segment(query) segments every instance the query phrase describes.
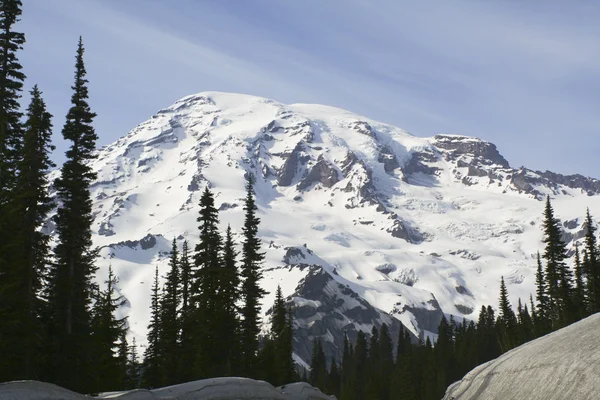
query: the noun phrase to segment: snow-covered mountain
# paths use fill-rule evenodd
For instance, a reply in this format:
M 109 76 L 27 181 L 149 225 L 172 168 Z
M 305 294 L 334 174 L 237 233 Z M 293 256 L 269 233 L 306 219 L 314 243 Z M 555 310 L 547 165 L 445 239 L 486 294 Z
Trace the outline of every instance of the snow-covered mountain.
M 240 238 L 245 176 L 253 173 L 261 222 L 260 233 L 266 253 L 263 287 L 270 292 L 262 307 L 266 316 L 278 284 L 295 305 L 297 361 L 309 361 L 309 338 L 322 336 L 327 354 L 339 354 L 344 330 L 352 339 L 358 329 L 370 331 L 373 324 L 390 323 L 396 331 L 400 321 L 415 334 L 434 334 L 442 314 L 475 319 L 481 305 L 496 304 L 500 277 L 504 275 L 513 302 L 534 292 L 535 254 L 541 247 L 542 198 L 549 193 L 569 241 L 582 236 L 582 218 L 588 205 L 593 213 L 600 211 L 600 180 L 512 168 L 492 144 L 479 139 L 453 135 L 437 135 L 431 138 L 418 138 L 401 129 L 336 108 L 305 104 L 285 105 L 264 98 L 235 94 L 207 92 L 186 97 L 153 116 L 116 142 L 99 150 L 94 166 L 99 176 L 91 189 L 94 202 L 94 243 L 101 247 L 99 280 L 103 279 L 110 263 L 119 275 L 122 292 L 129 301 L 122 311 L 129 317 L 132 334 L 143 344 L 149 316 L 150 289 L 155 265 L 165 274 L 171 239 L 188 239 L 193 247 L 198 240 L 197 205 L 203 188 L 208 184 L 215 193 L 223 228 L 229 223 Z

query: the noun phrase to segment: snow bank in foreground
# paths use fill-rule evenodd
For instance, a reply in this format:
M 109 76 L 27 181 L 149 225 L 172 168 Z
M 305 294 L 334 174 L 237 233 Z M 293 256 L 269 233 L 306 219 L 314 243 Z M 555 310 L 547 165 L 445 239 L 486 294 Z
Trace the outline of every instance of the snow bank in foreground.
M 570 326 L 535 340 L 510 351 L 496 359 L 475 368 L 460 381 L 455 383 L 448 388 L 444 400 L 489 400 L 496 399 L 509 400 L 513 399 L 544 400 L 586 400 L 599 398 L 600 390 L 600 314 L 596 314 Z
M 197 399 L 208 400 L 317 400 L 335 400 L 335 397 L 326 396 L 318 390 L 305 383 L 291 384 L 278 389 L 265 382 L 244 378 L 216 378 L 202 380 L 151 390 L 140 389 L 126 392 L 115 392 L 100 394 L 97 398 L 107 399 L 130 400 L 193 400 Z M 0 384 L 0 399 L 5 400 L 81 400 L 92 399 L 92 397 L 76 393 L 52 384 L 34 381 L 18 381 Z

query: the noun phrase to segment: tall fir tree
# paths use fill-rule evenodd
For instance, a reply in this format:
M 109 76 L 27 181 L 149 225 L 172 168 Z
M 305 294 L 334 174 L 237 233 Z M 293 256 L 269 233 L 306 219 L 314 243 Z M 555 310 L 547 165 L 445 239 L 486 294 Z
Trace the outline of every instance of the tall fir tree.
M 193 281 L 194 272 L 190 262 L 189 245 L 186 239 L 183 244 L 180 259 L 180 275 L 181 310 L 179 316 L 179 324 L 181 328 L 179 346 L 179 361 L 181 366 L 187 366 L 178 369 L 178 376 L 180 381 L 188 381 L 193 380 L 195 376 L 193 369 L 188 367 L 194 365 L 197 351 L 194 335 L 198 324 L 193 321 L 197 315 L 192 301 L 193 293 L 194 286 Z
M 378 368 L 379 375 L 378 398 L 382 400 L 389 400 L 389 386 L 391 381 L 392 373 L 394 369 L 393 344 L 388 325 L 383 323 L 380 330 L 379 347 L 379 352 L 380 362 Z
M 219 293 L 218 310 L 220 322 L 218 329 L 220 331 L 219 340 L 221 346 L 223 346 L 224 353 L 222 359 L 222 373 L 228 376 L 236 374 L 240 371 L 239 365 L 240 361 L 240 323 L 238 315 L 238 307 L 236 303 L 239 295 L 239 290 L 240 278 L 236 260 L 238 254 L 235 248 L 235 243 L 233 239 L 233 234 L 230 226 L 228 226 L 226 231 L 222 257 L 222 266 L 219 272 Z
M 10 362 L 13 379 L 41 379 L 41 369 L 45 343 L 45 302 L 39 297 L 49 260 L 49 236 L 40 229 L 53 205 L 49 196 L 47 174 L 54 165 L 50 158 L 50 152 L 55 148 L 51 143 L 52 126 L 51 121 L 52 116 L 47 110 L 38 87 L 34 86 L 31 92 L 32 99 L 26 113 L 26 120 L 24 124 L 24 136 L 23 151 L 18 164 L 18 174 L 14 191 L 14 201 L 10 209 L 12 216 L 18 223 L 13 229 L 11 237 L 5 239 L 12 242 L 9 266 L 5 279 L 12 284 L 2 293 L 7 296 L 5 305 L 9 306 L 8 313 L 2 319 L 8 325 L 12 325 L 5 340 L 11 346 L 3 354 Z
M 358 400 L 361 399 L 365 399 L 366 392 L 367 378 L 368 346 L 366 335 L 363 331 L 359 330 L 357 334 L 356 343 L 354 349 L 354 369 L 353 373 L 354 383 L 354 398 Z
M 344 400 L 352 400 L 356 399 L 354 385 L 354 356 L 353 347 L 348 338 L 347 334 L 344 332 L 344 339 L 341 368 L 341 380 L 340 397 Z
M 214 195 L 207 186 L 201 197 L 199 216 L 197 220 L 200 224 L 199 228 L 200 232 L 199 242 L 196 246 L 193 296 L 192 300 L 194 304 L 193 326 L 195 326 L 194 336 L 196 351 L 195 371 L 198 378 L 205 378 L 223 375 L 225 366 L 221 351 L 219 335 L 223 333 L 220 327 L 221 323 L 220 296 L 221 259 L 222 241 L 218 226 L 218 212 L 215 206 Z
M 600 256 L 596 236 L 596 227 L 588 209 L 587 209 L 584 227 L 586 233 L 584 238 L 585 242 L 585 251 L 587 255 L 587 258 L 583 264 L 583 271 L 587 280 L 588 309 L 590 313 L 600 312 Z
M 537 256 L 536 288 L 536 297 L 537 301 L 536 310 L 536 317 L 534 321 L 535 326 L 536 336 L 541 336 L 549 332 L 550 328 L 549 314 L 550 314 L 546 280 L 540 254 L 538 251 Z
M 130 347 L 129 346 L 129 351 L 127 367 L 127 372 L 128 382 L 126 386 L 127 389 L 132 389 L 139 388 L 141 384 L 140 366 L 140 362 L 138 358 L 138 354 L 137 343 L 135 336 Z
M 258 349 L 258 338 L 260 331 L 260 314 L 261 299 L 267 293 L 259 286 L 259 282 L 262 277 L 261 267 L 265 256 L 260 250 L 260 240 L 258 236 L 258 230 L 260 219 L 256 216 L 257 208 L 255 201 L 253 188 L 254 178 L 250 174 L 246 187 L 246 196 L 244 208 L 245 212 L 245 218 L 243 230 L 242 260 L 241 275 L 243 279 L 241 295 L 243 299 L 241 327 L 242 365 L 244 366 L 246 375 L 252 377 Z
M 587 315 L 588 305 L 586 299 L 586 290 L 583 278 L 584 274 L 580 255 L 579 246 L 577 242 L 575 242 L 575 253 L 574 262 L 575 280 L 574 297 L 573 295 L 574 306 L 577 313 L 577 319 L 580 319 Z
M 93 356 L 94 367 L 93 371 L 94 375 L 93 389 L 94 393 L 118 390 L 122 388 L 125 382 L 125 368 L 127 353 L 127 345 L 125 337 L 128 327 L 126 318 L 116 318 L 116 312 L 125 302 L 124 297 L 117 292 L 118 277 L 113 273 L 112 266 L 109 266 L 108 277 L 105 282 L 106 286 L 105 290 L 98 290 L 93 308 L 91 323 L 92 329 L 92 344 L 91 349 Z M 117 352 L 119 348 L 119 343 L 124 344 L 124 351 L 122 348 L 120 356 L 124 359 L 119 359 Z
M 505 352 L 516 346 L 518 333 L 517 330 L 517 319 L 508 298 L 508 293 L 503 276 L 501 279 L 500 286 L 499 309 L 499 313 L 497 323 L 497 328 L 499 331 L 501 342 L 501 351 Z
M 275 367 L 276 374 L 272 383 L 274 386 L 280 386 L 292 382 L 294 373 L 294 364 L 292 356 L 293 349 L 292 346 L 292 317 L 286 306 L 280 286 L 277 287 L 275 302 L 272 310 L 271 331 L 271 338 L 274 344 L 274 352 L 275 358 L 271 361 Z
M 566 264 L 567 252 L 566 246 L 561 237 L 560 219 L 555 218 L 549 195 L 547 196 L 545 205 L 543 227 L 545 247 L 543 257 L 546 262 L 546 267 L 545 276 L 548 293 L 548 304 L 549 318 L 552 322 L 554 327 L 561 327 L 568 323 L 572 316 L 572 272 Z
M 161 338 L 160 325 L 160 297 L 159 276 L 158 267 L 156 267 L 155 272 L 151 295 L 151 310 L 150 321 L 148 326 L 147 337 L 148 344 L 144 353 L 143 367 L 142 382 L 145 387 L 154 388 L 163 386 L 163 376 L 162 355 L 160 352 L 160 342 Z
M 88 102 L 88 92 L 86 74 L 83 58 L 84 49 L 81 37 L 78 44 L 76 60 L 75 82 L 73 88 L 72 105 L 67 115 L 67 119 L 62 131 L 64 139 L 71 142 L 59 177 L 55 182 L 58 200 L 60 204 L 55 219 L 57 238 L 57 244 L 54 250 L 56 262 L 52 265 L 48 285 L 48 294 L 52 317 L 51 335 L 54 339 L 52 360 L 55 382 L 64 387 L 78 391 L 87 391 L 93 379 L 93 360 L 89 359 L 91 306 L 95 285 L 92 280 L 96 270 L 95 261 L 98 252 L 92 248 L 91 225 L 93 221 L 92 212 L 92 203 L 89 188 L 96 175 L 89 162 L 94 159 L 95 144 L 97 139 L 92 123 L 96 114 L 91 111 Z
M 15 316 L 15 292 L 19 290 L 18 276 L 19 272 L 14 268 L 8 267 L 15 254 L 13 238 L 19 223 L 18 218 L 9 208 L 14 204 L 14 188 L 18 170 L 17 164 L 20 158 L 23 138 L 23 131 L 20 120 L 22 115 L 19 102 L 25 77 L 18 59 L 17 54 L 25 42 L 24 34 L 14 30 L 14 26 L 19 20 L 22 4 L 20 0 L 1 0 L 0 5 L 0 239 L 0 298 L 0 353 L 9 355 L 0 358 L 0 381 L 13 379 L 15 374 L 22 375 L 24 366 L 19 366 L 15 372 L 13 361 L 20 356 L 18 351 L 14 352 L 15 325 L 20 325 L 19 316 Z
M 179 377 L 179 326 L 181 321 L 178 317 L 179 305 L 179 274 L 180 264 L 179 253 L 175 237 L 172 242 L 172 246 L 170 254 L 169 268 L 160 300 L 160 337 L 159 344 L 164 374 L 164 384 L 169 385 L 178 383 Z
M 189 247 L 187 240 L 184 240 L 179 264 L 180 286 L 179 292 L 181 293 L 181 315 L 185 314 L 189 311 L 190 299 L 190 294 L 192 279 L 192 267 L 190 262 Z
M 328 381 L 327 361 L 323 349 L 322 344 L 320 340 L 315 338 L 312 343 L 311 368 L 309 374 L 309 382 L 311 385 L 320 389 L 323 391 L 326 391 L 328 384 L 327 379 Z

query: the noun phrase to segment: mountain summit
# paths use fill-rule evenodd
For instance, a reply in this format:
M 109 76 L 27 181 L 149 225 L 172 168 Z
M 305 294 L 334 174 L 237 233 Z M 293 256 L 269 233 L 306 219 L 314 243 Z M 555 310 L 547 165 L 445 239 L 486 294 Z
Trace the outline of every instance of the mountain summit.
M 198 204 L 202 189 L 208 184 L 215 193 L 223 228 L 229 223 L 240 238 L 245 177 L 253 174 L 261 224 L 259 233 L 266 253 L 263 286 L 271 294 L 263 301 L 263 311 L 267 316 L 278 284 L 295 308 L 296 360 L 301 363 L 310 361 L 309 339 L 321 336 L 327 355 L 340 355 L 344 331 L 352 340 L 357 332 L 387 322 L 395 332 L 402 322 L 414 335 L 434 335 L 443 314 L 476 319 L 480 305 L 496 304 L 499 278 L 504 275 L 512 299 L 526 299 L 534 292 L 535 254 L 541 245 L 542 198 L 550 194 L 558 216 L 564 220 L 564 238 L 569 242 L 582 236 L 582 217 L 588 205 L 593 211 L 600 210 L 600 183 L 597 179 L 512 168 L 493 143 L 457 135 L 437 135 L 431 138 L 418 138 L 403 130 L 337 108 L 304 104 L 286 105 L 258 97 L 207 91 L 184 98 L 159 112 L 114 143 L 98 150 L 93 166 L 99 177 L 91 189 L 94 202 L 94 243 L 101 247 L 99 281 L 110 264 L 120 277 L 120 286 L 128 301 L 121 311 L 129 317 L 132 334 L 143 342 L 149 317 L 150 288 L 155 264 L 164 276 L 172 237 L 196 244 Z

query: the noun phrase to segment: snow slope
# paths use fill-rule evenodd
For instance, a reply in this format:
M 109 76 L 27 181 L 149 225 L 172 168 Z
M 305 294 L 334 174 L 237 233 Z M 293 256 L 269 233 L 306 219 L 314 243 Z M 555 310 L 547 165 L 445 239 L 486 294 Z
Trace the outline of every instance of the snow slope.
M 582 218 L 588 205 L 595 216 L 600 213 L 600 182 L 588 178 L 511 168 L 492 143 L 451 134 L 420 139 L 400 129 L 333 107 L 303 104 L 285 105 L 264 98 L 230 93 L 207 92 L 189 96 L 162 110 L 112 144 L 99 150 L 93 165 L 99 176 L 91 189 L 94 202 L 94 243 L 101 247 L 99 280 L 103 280 L 111 263 L 121 280 L 120 287 L 128 302 L 121 312 L 129 317 L 131 332 L 143 345 L 149 316 L 150 289 L 156 264 L 164 276 L 167 270 L 167 256 L 172 238 L 197 244 L 197 203 L 206 184 L 215 192 L 223 229 L 230 223 L 239 241 L 241 233 L 245 176 L 254 174 L 261 226 L 259 231 L 266 254 L 263 287 L 270 292 L 262 305 L 265 316 L 273 300 L 276 286 L 281 285 L 284 295 L 296 304 L 297 362 L 307 362 L 310 352 L 306 344 L 315 335 L 324 338 L 328 355 L 339 354 L 344 330 L 351 336 L 384 322 L 405 325 L 415 334 L 434 335 L 442 313 L 460 318 L 475 318 L 480 305 L 496 304 L 500 276 L 505 276 L 512 302 L 534 292 L 535 252 L 540 249 L 543 195 L 551 194 L 558 216 L 565 220 L 565 239 L 580 238 Z
M 509 400 L 527 399 L 532 400 L 585 400 L 598 398 L 600 391 L 600 373 L 598 369 L 600 362 L 600 314 L 596 314 L 579 322 L 523 345 L 504 354 L 498 358 L 475 368 L 460 381 L 450 386 L 443 400 L 492 400 L 496 399 Z

